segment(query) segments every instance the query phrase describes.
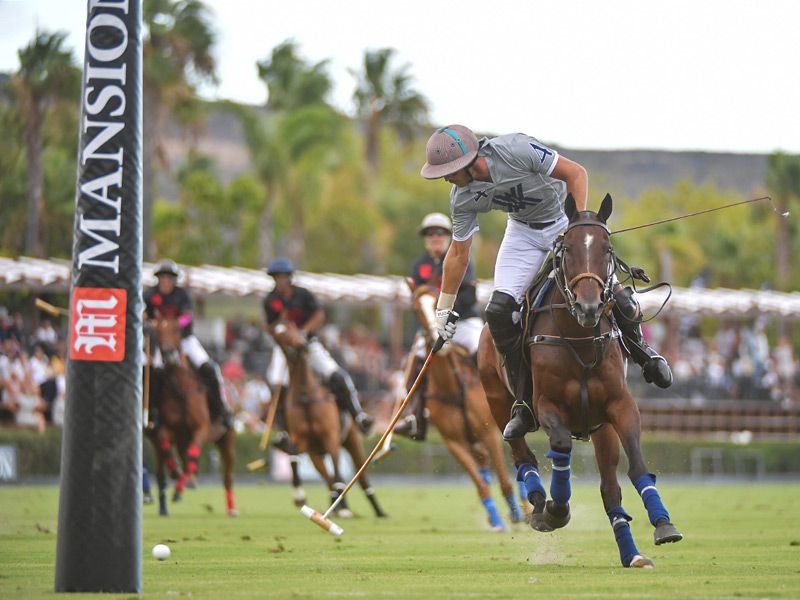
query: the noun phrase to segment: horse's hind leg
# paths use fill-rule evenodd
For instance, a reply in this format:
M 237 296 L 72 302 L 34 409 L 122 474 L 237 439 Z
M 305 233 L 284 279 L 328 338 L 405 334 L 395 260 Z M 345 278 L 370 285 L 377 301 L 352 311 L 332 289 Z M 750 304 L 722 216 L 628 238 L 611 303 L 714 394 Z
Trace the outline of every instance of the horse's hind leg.
M 495 432 L 489 429 L 485 429 L 482 434 L 483 441 L 483 445 L 486 449 L 489 458 L 494 468 L 498 478 L 503 496 L 509 508 L 510 513 L 509 516 L 512 523 L 517 523 L 523 521 L 525 517 L 520 505 L 515 496 L 513 487 L 507 471 L 505 457 L 498 437 Z
M 226 507 L 228 515 L 234 517 L 240 515 L 235 504 L 233 489 L 233 470 L 235 458 L 235 434 L 233 428 L 229 428 L 217 443 L 222 456 L 223 466 L 223 480 L 226 496 Z
M 289 455 L 290 464 L 292 473 L 293 499 L 294 504 L 296 507 L 300 507 L 306 504 L 307 499 L 302 483 L 299 472 L 299 455 Z
M 595 450 L 595 456 L 600 476 L 600 490 L 605 510 L 611 524 L 619 551 L 621 563 L 625 567 L 653 568 L 653 562 L 648 558 L 640 554 L 633 539 L 629 522 L 633 518 L 622 508 L 622 496 L 616 473 L 620 454 L 619 439 L 612 427 L 605 425 L 591 435 L 592 442 Z
M 495 504 L 494 500 L 491 496 L 491 491 L 489 486 L 484 480 L 481 475 L 466 440 L 455 439 L 451 432 L 445 433 L 446 429 L 440 431 L 447 447 L 450 452 L 468 474 L 476 487 L 480 500 L 486 510 L 490 525 L 494 531 L 501 531 L 505 530 L 505 526 Z
M 328 487 L 332 504 L 336 501 L 339 495 L 345 486 L 339 479 L 338 474 L 338 467 L 336 458 L 333 459 L 335 472 L 332 477 L 325 464 L 324 454 L 309 452 L 309 456 L 316 469 L 320 474 Z M 342 499 L 337 508 L 336 512 L 339 517 L 346 518 L 352 515 L 347 506 L 346 499 Z
M 654 536 L 655 545 L 680 541 L 683 536 L 671 522 L 669 514 L 656 487 L 656 476 L 648 471 L 643 456 L 640 443 L 640 417 L 638 408 L 630 395 L 626 394 L 624 398 L 609 405 L 607 412 L 612 423 L 621 441 L 629 462 L 628 476 L 642 499 L 648 514 L 651 524 L 655 527 Z
M 344 442 L 344 446 L 353 460 L 354 466 L 357 470 L 363 465 L 366 460 L 366 455 L 364 451 L 362 436 L 355 426 L 351 425 L 348 435 Z M 359 483 L 369 501 L 376 516 L 380 518 L 388 517 L 379 504 L 374 489 L 370 484 L 365 470 L 359 478 Z

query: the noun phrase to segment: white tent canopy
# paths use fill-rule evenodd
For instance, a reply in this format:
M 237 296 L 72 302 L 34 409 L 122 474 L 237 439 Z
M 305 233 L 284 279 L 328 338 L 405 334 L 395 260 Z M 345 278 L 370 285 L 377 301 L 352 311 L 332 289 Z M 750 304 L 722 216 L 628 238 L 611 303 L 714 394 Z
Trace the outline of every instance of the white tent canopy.
M 750 317 L 760 316 L 795 320 L 800 318 L 800 292 L 787 293 L 759 290 L 684 288 L 675 287 L 664 313 L 705 316 Z M 404 306 L 409 305 L 410 293 L 402 276 L 344 275 L 298 271 L 295 275 L 295 284 L 309 288 L 324 303 L 380 304 L 395 303 Z M 197 296 L 217 294 L 235 297 L 252 295 L 263 296 L 273 288 L 273 281 L 264 271 L 241 268 L 226 268 L 209 265 L 196 266 L 182 266 L 179 284 L 187 287 Z M 28 290 L 32 293 L 68 293 L 72 264 L 66 260 L 0 257 L 0 289 L 13 289 Z M 650 314 L 658 309 L 666 296 L 666 292 L 662 289 L 638 296 L 644 312 Z M 481 280 L 478 287 L 478 300 L 487 303 L 493 286 L 491 280 Z M 152 273 L 156 265 L 145 263 L 143 269 L 144 285 L 154 285 L 156 281 Z

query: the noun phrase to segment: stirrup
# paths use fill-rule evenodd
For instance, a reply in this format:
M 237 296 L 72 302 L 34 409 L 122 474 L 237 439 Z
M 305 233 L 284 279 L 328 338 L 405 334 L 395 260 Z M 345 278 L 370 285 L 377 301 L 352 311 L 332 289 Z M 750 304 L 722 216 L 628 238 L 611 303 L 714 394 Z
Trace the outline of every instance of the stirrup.
M 661 388 L 665 389 L 671 386 L 673 382 L 673 375 L 670 367 L 665 358 L 657 354 L 648 359 L 642 367 L 642 370 L 645 381 L 652 383 Z
M 356 415 L 354 420 L 357 427 L 360 429 L 362 433 L 368 433 L 374 423 L 374 418 L 365 412 L 361 412 Z
M 511 418 L 503 430 L 503 436 L 504 440 L 509 441 L 516 439 L 523 438 L 526 434 L 537 430 L 538 427 L 536 419 L 532 409 L 527 403 L 517 400 L 512 406 L 512 414 Z

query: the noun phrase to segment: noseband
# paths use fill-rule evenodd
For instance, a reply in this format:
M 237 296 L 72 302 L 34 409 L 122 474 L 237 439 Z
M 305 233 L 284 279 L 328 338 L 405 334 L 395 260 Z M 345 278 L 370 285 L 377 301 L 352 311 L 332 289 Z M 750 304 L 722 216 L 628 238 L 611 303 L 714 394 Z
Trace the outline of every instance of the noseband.
M 584 279 L 591 279 L 597 282 L 601 288 L 602 312 L 606 311 L 613 300 L 613 275 L 616 269 L 616 258 L 612 247 L 609 252 L 610 257 L 605 279 L 593 272 L 583 272 L 571 277 L 567 282 L 567 275 L 565 265 L 565 259 L 566 249 L 563 243 L 566 236 L 572 229 L 579 227 L 600 227 L 608 234 L 609 230 L 605 223 L 598 221 L 578 221 L 569 225 L 556 242 L 553 255 L 553 270 L 556 282 L 566 301 L 566 308 L 573 317 L 577 319 L 577 310 L 576 306 L 577 300 L 574 290 L 577 283 Z

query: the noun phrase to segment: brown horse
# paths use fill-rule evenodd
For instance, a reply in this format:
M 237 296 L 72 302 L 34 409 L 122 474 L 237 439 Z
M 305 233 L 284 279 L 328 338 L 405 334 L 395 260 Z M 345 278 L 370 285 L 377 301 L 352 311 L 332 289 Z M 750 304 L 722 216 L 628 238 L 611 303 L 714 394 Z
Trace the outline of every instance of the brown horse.
M 424 392 L 430 420 L 440 433 L 448 449 L 472 480 L 479 496 L 487 511 L 490 524 L 495 531 L 503 531 L 505 527 L 491 496 L 490 483 L 490 465 L 493 467 L 510 510 L 510 520 L 515 523 L 525 519 L 514 493 L 513 485 L 508 475 L 505 458 L 494 420 L 479 380 L 477 369 L 471 356 L 460 346 L 450 345 L 434 355 L 426 374 Z M 428 286 L 415 287 L 412 280 L 407 280 L 412 292 L 412 305 L 425 330 L 426 356 L 437 336 L 433 328 L 435 308 L 438 291 Z
M 601 480 L 600 489 L 605 509 L 615 534 L 622 564 L 626 567 L 653 567 L 652 561 L 638 552 L 627 524 L 632 519 L 622 507 L 620 487 L 616 475 L 621 441 L 630 465 L 628 475 L 642 499 L 654 528 L 655 545 L 679 541 L 683 537 L 671 522 L 655 484 L 655 476 L 648 472 L 640 447 L 640 417 L 637 405 L 628 391 L 625 376 L 625 357 L 611 311 L 615 273 L 619 265 L 613 251 L 606 222 L 612 211 L 612 197 L 606 196 L 598 213 L 588 211 L 578 212 L 573 197 L 569 194 L 564 207 L 570 224 L 555 246 L 553 257 L 553 285 L 543 298 L 540 309 L 528 312 L 527 319 L 534 322 L 526 330 L 533 384 L 533 413 L 549 438 L 552 473 L 549 501 L 539 475 L 537 460 L 523 438 L 509 440 L 519 480 L 525 482 L 529 501 L 533 506 L 530 523 L 537 531 L 548 531 L 565 526 L 569 520 L 571 438 L 592 439 Z M 509 419 L 514 400 L 505 383 L 500 361 L 487 327 L 482 335 L 479 353 L 481 379 L 497 424 L 502 432 Z
M 159 487 L 159 513 L 167 516 L 165 465 L 176 484 L 173 501 L 180 501 L 185 485 L 196 476 L 202 445 L 213 441 L 220 450 L 224 470 L 223 478 L 226 495 L 227 515 L 238 516 L 233 494 L 233 468 L 235 456 L 235 432 L 231 427 L 220 430 L 211 427 L 205 387 L 181 351 L 181 327 L 175 318 L 158 318 L 153 321 L 157 343 L 164 365 L 163 369 L 153 370 L 151 397 L 157 407 L 157 424 L 150 437 L 154 446 L 157 463 L 157 479 Z M 182 472 L 172 452 L 174 446 L 184 465 Z
M 357 469 L 366 459 L 361 432 L 349 416 L 342 420 L 335 400 L 330 391 L 324 387 L 310 365 L 307 352 L 306 340 L 293 322 L 279 322 L 272 330 L 273 336 L 286 357 L 289 371 L 289 386 L 285 394 L 285 414 L 287 428 L 291 439 L 301 454 L 307 453 L 316 469 L 329 488 L 332 502 L 336 500 L 346 486 L 339 470 L 339 454 L 342 447 L 349 453 Z M 366 475 L 362 475 L 358 480 L 378 518 L 387 516 L 380 506 Z M 296 466 L 293 462 L 293 483 L 295 487 L 295 504 L 306 504 Z M 348 518 L 353 515 L 343 498 L 337 508 L 337 517 Z M 329 473 L 325 463 L 325 454 L 332 458 L 333 474 Z

